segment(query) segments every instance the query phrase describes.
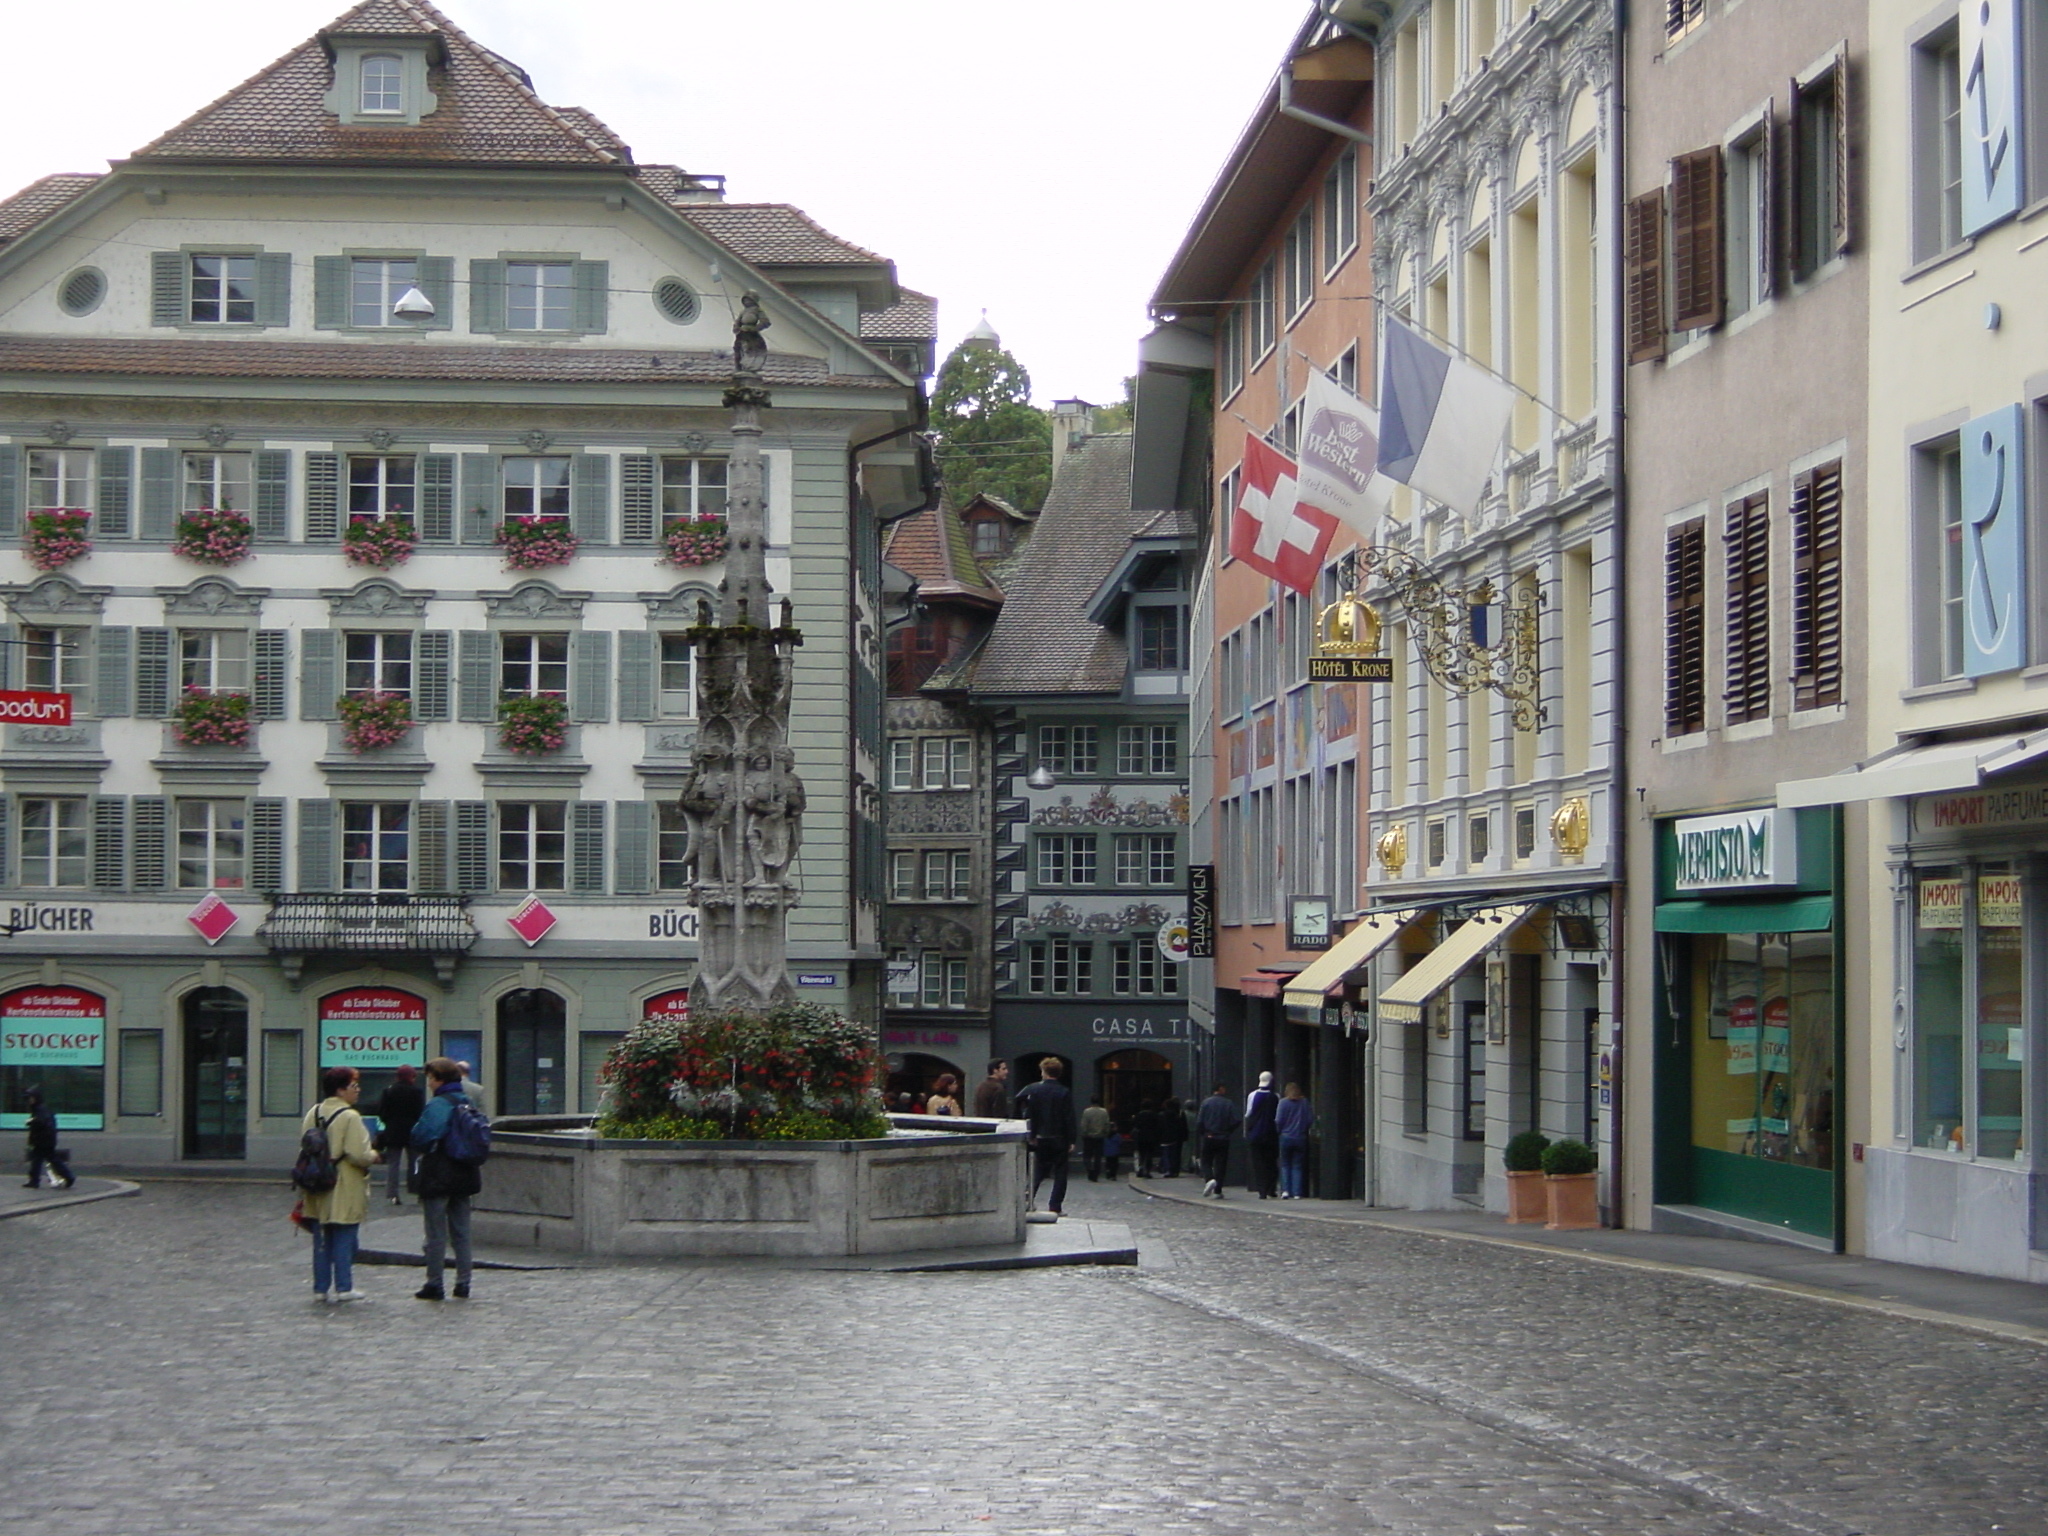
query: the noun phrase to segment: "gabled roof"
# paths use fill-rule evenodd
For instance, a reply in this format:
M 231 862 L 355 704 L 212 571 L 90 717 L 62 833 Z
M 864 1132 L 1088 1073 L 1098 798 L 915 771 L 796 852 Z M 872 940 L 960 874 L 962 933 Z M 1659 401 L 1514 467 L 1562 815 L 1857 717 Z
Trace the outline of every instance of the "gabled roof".
M 697 203 L 681 206 L 682 214 L 718 241 L 758 266 L 889 265 L 888 259 L 835 236 L 793 205 L 777 203 Z
M 395 162 L 608 167 L 630 166 L 630 153 L 611 131 L 583 108 L 555 109 L 539 99 L 524 71 L 475 42 L 425 0 L 368 0 L 134 154 L 138 161 L 313 163 Z M 445 60 L 432 74 L 431 87 L 440 104 L 417 125 L 366 126 L 341 123 L 324 105 L 333 74 L 326 38 L 329 34 L 434 37 Z
M 974 556 L 967 533 L 955 510 L 943 504 L 938 508 L 916 513 L 891 525 L 883 558 L 918 578 L 921 598 L 953 598 L 994 605 L 1002 603 L 1005 596 Z
M 1120 693 L 1125 682 L 1127 648 L 1120 632 L 1088 622 L 1088 606 L 1104 580 L 1124 557 L 1136 532 L 1157 520 L 1154 512 L 1130 509 L 1131 434 L 1092 435 L 1066 453 L 1036 523 L 1033 537 L 1006 573 L 1004 608 L 974 667 L 973 690 L 983 694 Z
M 0 202 L 0 244 L 10 241 L 76 199 L 100 180 L 99 174 L 68 173 L 46 176 Z
M 922 342 L 936 340 L 936 298 L 905 288 L 900 302 L 885 309 L 864 313 L 861 317 L 860 335 L 863 340 L 881 342 Z

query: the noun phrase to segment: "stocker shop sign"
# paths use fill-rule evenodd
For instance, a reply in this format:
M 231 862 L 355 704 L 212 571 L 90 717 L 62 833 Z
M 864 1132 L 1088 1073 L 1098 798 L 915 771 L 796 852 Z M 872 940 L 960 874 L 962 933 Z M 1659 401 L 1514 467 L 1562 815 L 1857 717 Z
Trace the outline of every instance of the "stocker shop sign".
M 35 1068 L 84 1066 L 97 1068 L 105 1063 L 105 1002 L 98 995 L 74 989 L 41 987 L 14 991 L 0 998 L 0 1066 Z
M 371 1070 L 387 1069 L 426 1060 L 424 1045 L 426 1003 L 422 998 L 396 988 L 354 988 L 324 996 L 319 1005 L 321 1066 L 345 1066 Z

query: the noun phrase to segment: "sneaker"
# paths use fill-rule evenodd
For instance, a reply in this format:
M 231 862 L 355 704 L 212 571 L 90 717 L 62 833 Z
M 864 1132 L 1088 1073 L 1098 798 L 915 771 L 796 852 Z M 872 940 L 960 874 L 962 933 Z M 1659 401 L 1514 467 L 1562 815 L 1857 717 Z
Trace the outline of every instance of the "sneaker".
M 415 1293 L 415 1299 L 430 1301 L 440 1301 L 446 1298 L 442 1285 L 430 1283 L 425 1285 Z
M 469 1299 L 471 1294 L 471 1286 L 465 1282 L 459 1282 L 452 1288 L 452 1295 L 457 1299 Z
M 330 1293 L 326 1291 L 315 1291 L 313 1294 L 313 1300 L 315 1304 L 329 1304 L 331 1300 Z
M 1212 1179 L 1205 1182 L 1202 1192 L 1204 1196 L 1212 1196 L 1218 1194 L 1218 1184 L 1216 1180 Z
M 348 1303 L 363 1302 L 369 1299 L 367 1294 L 354 1289 L 339 1291 L 334 1294 L 333 1299 L 334 1304 L 339 1305 Z

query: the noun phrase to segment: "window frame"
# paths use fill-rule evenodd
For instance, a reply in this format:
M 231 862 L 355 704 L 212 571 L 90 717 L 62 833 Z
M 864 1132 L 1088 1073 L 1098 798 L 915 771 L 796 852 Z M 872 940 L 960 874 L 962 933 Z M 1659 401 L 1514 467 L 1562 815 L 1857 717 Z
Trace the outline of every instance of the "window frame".
M 550 454 L 506 455 L 500 462 L 500 522 L 509 524 L 514 518 L 531 517 L 567 523 L 571 516 L 572 459 L 570 455 Z M 542 469 L 559 466 L 560 484 L 542 484 Z M 524 467 L 524 483 L 515 483 L 515 467 Z M 517 497 L 525 498 L 527 504 L 522 508 L 514 504 Z M 558 500 L 559 511 L 548 505 Z
M 254 511 L 254 475 L 253 454 L 249 452 L 224 452 L 217 450 L 189 450 L 181 453 L 181 511 L 190 513 L 206 510 L 233 511 L 248 515 Z M 238 506 L 231 494 L 223 495 L 223 486 L 238 487 L 242 495 Z M 241 469 L 239 480 L 222 474 L 223 469 Z M 197 473 L 203 463 L 207 473 Z
M 1278 339 L 1276 259 L 1270 254 L 1255 273 L 1246 303 L 1249 315 L 1247 340 L 1248 370 L 1258 367 L 1274 349 Z
M 395 304 L 408 290 L 421 285 L 420 258 L 413 256 L 350 255 L 348 261 L 348 310 L 350 327 L 356 329 L 418 329 L 418 321 L 412 317 L 396 315 Z M 367 268 L 377 268 L 374 281 L 375 295 L 365 307 L 363 278 Z M 410 269 L 402 279 L 392 276 L 395 267 Z
M 351 630 L 343 632 L 341 644 L 342 697 L 363 697 L 376 692 L 412 698 L 417 676 L 417 659 L 411 631 L 376 631 Z M 366 668 L 369 681 L 361 684 L 353 680 L 358 668 Z
M 357 99 L 355 114 L 362 117 L 397 118 L 405 114 L 405 60 L 398 55 L 387 53 L 362 54 L 358 64 Z M 380 101 L 389 98 L 390 105 L 370 105 L 372 94 L 372 66 L 389 66 L 388 70 L 377 70 L 378 76 L 388 76 L 390 86 L 377 92 Z
M 1187 671 L 1190 659 L 1189 648 L 1188 609 L 1184 603 L 1142 603 L 1134 605 L 1134 642 L 1131 648 L 1134 670 L 1141 672 L 1180 673 Z M 1159 631 L 1162 619 L 1170 633 L 1163 642 Z
M 713 455 L 672 455 L 659 458 L 657 498 L 662 533 L 685 521 L 725 520 L 729 514 L 729 457 Z M 715 483 L 708 472 L 715 467 L 717 473 Z
M 521 631 L 502 632 L 498 636 L 498 697 L 502 699 L 551 697 L 566 701 L 569 693 L 571 649 L 569 633 L 561 631 Z M 514 684 L 515 667 L 527 673 L 524 683 Z M 559 688 L 545 685 L 558 668 L 560 680 Z M 561 649 L 559 657 L 537 654 L 556 645 Z M 513 655 L 516 646 L 530 653 L 520 658 Z
M 1033 840 L 1032 861 L 1033 883 L 1036 888 L 1085 890 L 1096 888 L 1099 880 L 1098 838 L 1094 832 L 1039 833 Z
M 246 799 L 228 797 L 180 796 L 173 803 L 173 853 L 175 888 L 182 890 L 246 890 L 249 855 L 249 807 Z M 188 855 L 188 833 L 202 839 L 196 856 Z M 200 879 L 187 879 L 187 865 L 196 865 Z M 203 808 L 206 814 L 188 818 L 187 812 Z M 230 824 L 220 825 L 225 814 Z
M 1326 278 L 1334 277 L 1358 246 L 1359 215 L 1358 182 L 1358 154 L 1356 149 L 1345 149 L 1325 173 L 1322 190 L 1323 271 Z
M 185 321 L 190 325 L 254 328 L 259 325 L 259 253 L 245 251 L 185 251 Z M 220 271 L 202 272 L 201 263 L 220 262 Z M 202 305 L 214 306 L 216 314 L 201 316 Z M 212 297 L 202 298 L 202 284 L 209 286 Z M 234 270 L 237 263 L 246 264 L 246 273 Z M 246 284 L 240 293 L 232 285 Z
M 193 690 L 212 695 L 247 695 L 253 687 L 253 633 L 240 627 L 194 627 L 175 630 L 177 681 L 179 694 Z M 239 642 L 240 655 L 233 654 L 237 646 L 231 642 Z
M 667 631 L 657 636 L 654 656 L 656 712 L 660 719 L 695 719 L 697 714 L 697 675 L 695 646 L 687 635 Z M 670 688 L 671 669 L 677 667 L 686 669 L 686 684 L 681 688 Z M 679 662 L 669 654 L 678 646 L 683 658 Z M 683 702 L 680 708 L 671 707 L 671 700 L 680 696 Z
M 417 454 L 348 454 L 343 468 L 346 479 L 343 489 L 346 502 L 345 520 L 349 523 L 373 523 L 401 517 L 409 521 L 417 519 L 419 470 Z M 374 500 L 378 505 L 374 508 L 356 506 L 359 500 Z M 402 465 L 404 472 L 402 485 L 394 476 L 393 470 Z M 374 466 L 373 472 L 365 474 L 365 469 Z
M 92 837 L 87 796 L 79 795 L 24 794 L 16 799 L 17 841 L 16 884 L 24 889 L 49 890 L 86 889 L 90 883 Z M 32 807 L 48 807 L 48 817 L 44 826 L 33 825 Z M 39 834 L 43 845 L 40 852 L 32 851 L 32 839 Z M 68 865 L 75 864 L 75 878 L 64 878 Z M 67 813 L 75 813 L 75 825 L 65 825 Z M 74 839 L 75 852 L 65 852 L 66 843 Z
M 413 889 L 413 806 L 407 801 L 343 801 L 340 806 L 340 890 L 347 892 L 400 893 Z M 368 838 L 365 854 L 351 855 L 352 839 Z M 367 880 L 358 884 L 351 871 L 366 874 Z M 397 883 L 391 883 L 395 866 Z M 365 824 L 352 827 L 351 821 Z
M 1058 726 L 1041 724 L 1037 729 L 1035 744 L 1037 764 L 1058 776 L 1083 778 L 1095 776 L 1100 768 L 1100 728 L 1097 723 Z
M 507 332 L 561 334 L 575 331 L 575 261 L 571 259 L 507 258 L 504 262 L 504 328 Z M 561 324 L 547 324 L 558 293 Z M 522 296 L 519 274 L 527 274 L 530 293 Z M 560 283 L 548 281 L 545 274 L 560 272 Z M 521 323 L 522 308 L 531 315 L 532 323 Z
M 61 510 L 94 511 L 95 503 L 97 455 L 94 449 L 63 446 L 30 446 L 25 450 L 24 477 L 26 494 L 24 504 L 25 513 Z M 72 486 L 82 483 L 82 494 L 70 495 Z M 54 466 L 55 474 L 46 472 L 41 466 Z M 73 474 L 73 470 L 81 466 L 83 474 Z M 45 485 L 57 487 L 52 491 L 42 490 Z
M 658 892 L 685 891 L 692 882 L 685 860 L 689 837 L 688 822 L 679 805 L 672 798 L 655 802 L 655 888 Z
M 1953 13 L 1910 41 L 1911 259 L 1916 263 L 1936 260 L 1968 247 L 1972 242 L 1963 229 L 1962 117 L 1964 108 L 1959 21 Z
M 1283 236 L 1281 275 L 1281 306 L 1285 325 L 1292 326 L 1309 307 L 1315 297 L 1317 268 L 1315 257 L 1316 208 L 1312 201 L 1303 205 Z
M 494 867 L 499 893 L 507 894 L 567 891 L 569 852 L 568 805 L 561 801 L 536 801 L 498 801 L 494 807 Z M 506 878 L 513 871 L 523 871 L 524 883 Z M 540 878 L 548 869 L 554 871 L 552 884 Z M 548 846 L 560 851 L 550 854 L 543 852 Z
M 72 697 L 74 714 L 92 714 L 95 678 L 94 655 L 95 631 L 91 626 L 24 623 L 18 636 L 22 659 L 23 686 L 26 691 L 69 693 Z

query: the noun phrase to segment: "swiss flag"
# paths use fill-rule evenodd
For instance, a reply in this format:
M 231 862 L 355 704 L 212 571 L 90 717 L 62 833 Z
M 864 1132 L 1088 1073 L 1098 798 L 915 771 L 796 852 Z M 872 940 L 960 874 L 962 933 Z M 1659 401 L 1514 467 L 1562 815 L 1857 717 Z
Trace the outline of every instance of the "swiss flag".
M 1256 436 L 1247 436 L 1242 472 L 1242 489 L 1231 521 L 1230 554 L 1302 594 L 1312 594 L 1323 562 L 1339 523 L 1322 509 L 1297 501 L 1296 465 Z

